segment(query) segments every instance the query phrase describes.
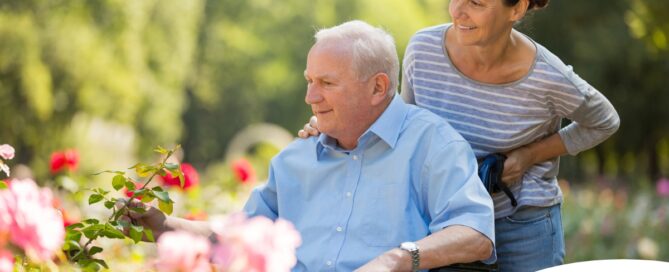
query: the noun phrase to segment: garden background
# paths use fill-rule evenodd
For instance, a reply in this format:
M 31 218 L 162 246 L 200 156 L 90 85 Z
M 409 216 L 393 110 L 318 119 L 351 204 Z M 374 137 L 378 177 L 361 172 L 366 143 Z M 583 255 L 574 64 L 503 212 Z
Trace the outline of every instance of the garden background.
M 197 185 L 187 190 L 175 190 L 175 214 L 200 219 L 241 209 L 250 189 L 265 179 L 268 160 L 291 139 L 312 114 L 304 102 L 305 84 L 303 76 L 307 52 L 313 42 L 314 30 L 358 18 L 383 27 L 394 35 L 401 60 L 410 35 L 421 28 L 449 21 L 446 0 L 222 0 L 95 0 L 0 0 L 0 142 L 16 147 L 16 157 L 12 162 L 13 176 L 32 177 L 41 185 L 55 190 L 60 206 L 73 221 L 105 214 L 88 205 L 86 188 L 111 187 L 108 177 L 91 175 L 103 170 L 126 169 L 139 161 L 157 161 L 152 147 L 182 145 L 181 161 L 191 164 L 199 175 Z M 567 246 L 566 262 L 596 259 L 625 258 L 669 260 L 669 133 L 669 2 L 660 0 L 592 0 L 588 1 L 551 1 L 548 7 L 527 17 L 517 28 L 551 50 L 609 98 L 618 111 L 623 125 L 614 136 L 590 151 L 562 158 L 559 180 L 565 194 L 564 223 Z M 151 245 L 134 246 L 126 242 L 109 242 L 106 258 L 119 267 L 139 265 L 152 253 Z M 67 166 L 66 153 L 77 158 L 72 168 L 54 169 L 54 156 Z

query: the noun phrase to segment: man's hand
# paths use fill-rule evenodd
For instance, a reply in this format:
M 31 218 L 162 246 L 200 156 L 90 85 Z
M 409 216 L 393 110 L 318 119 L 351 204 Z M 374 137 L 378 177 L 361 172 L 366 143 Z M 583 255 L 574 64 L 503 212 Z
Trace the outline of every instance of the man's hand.
M 130 210 L 119 219 L 128 222 L 132 222 L 137 225 L 140 225 L 151 230 L 156 241 L 164 232 L 173 230 L 167 226 L 167 216 L 163 212 L 156 208 L 145 204 L 135 199 L 127 205 L 130 208 L 139 208 L 146 211 L 142 213 Z M 125 199 L 120 199 L 117 203 L 117 207 L 122 207 L 128 201 Z M 128 229 L 124 229 L 124 234 L 128 235 L 129 231 Z M 148 241 L 144 236 L 143 241 Z
M 320 132 L 317 128 L 317 120 L 316 116 L 312 116 L 310 119 L 309 123 L 305 124 L 303 129 L 299 130 L 298 133 L 298 137 L 305 139 L 310 137 L 313 136 L 317 136 L 321 133 Z
M 375 258 L 363 266 L 356 270 L 356 272 L 377 272 L 389 271 L 398 272 L 411 271 L 412 263 L 411 257 L 408 252 L 405 251 L 398 248 L 386 252 L 383 254 Z

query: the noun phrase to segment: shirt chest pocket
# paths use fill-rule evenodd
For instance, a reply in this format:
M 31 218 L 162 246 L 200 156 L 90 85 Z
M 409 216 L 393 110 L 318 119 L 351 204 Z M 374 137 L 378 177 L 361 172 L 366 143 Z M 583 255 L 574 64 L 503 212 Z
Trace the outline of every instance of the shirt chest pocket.
M 408 241 L 411 237 L 410 207 L 406 207 L 409 202 L 409 193 L 400 183 L 386 182 L 381 182 L 367 189 L 366 195 L 361 195 L 358 208 L 361 223 L 360 230 L 361 239 L 367 246 L 376 247 L 397 247 L 401 242 Z

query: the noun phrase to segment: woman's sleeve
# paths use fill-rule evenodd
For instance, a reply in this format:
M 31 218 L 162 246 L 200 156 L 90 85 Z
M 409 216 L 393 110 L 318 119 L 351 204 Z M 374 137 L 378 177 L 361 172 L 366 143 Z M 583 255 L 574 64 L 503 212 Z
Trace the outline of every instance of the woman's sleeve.
M 569 154 L 575 155 L 582 151 L 589 149 L 604 141 L 618 130 L 620 123 L 620 119 L 615 109 L 605 96 L 588 84 L 584 90 L 585 98 L 579 107 L 565 117 L 573 122 L 560 130 L 559 134 Z

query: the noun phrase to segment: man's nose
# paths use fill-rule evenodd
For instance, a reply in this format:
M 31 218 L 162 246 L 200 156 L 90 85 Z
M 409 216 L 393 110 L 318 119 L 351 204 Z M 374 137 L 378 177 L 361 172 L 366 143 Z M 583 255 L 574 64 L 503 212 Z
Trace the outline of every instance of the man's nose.
M 307 90 L 305 98 L 305 102 L 310 105 L 312 104 L 316 104 L 322 101 L 324 99 L 323 98 L 318 87 L 314 84 L 310 84 L 307 86 Z

